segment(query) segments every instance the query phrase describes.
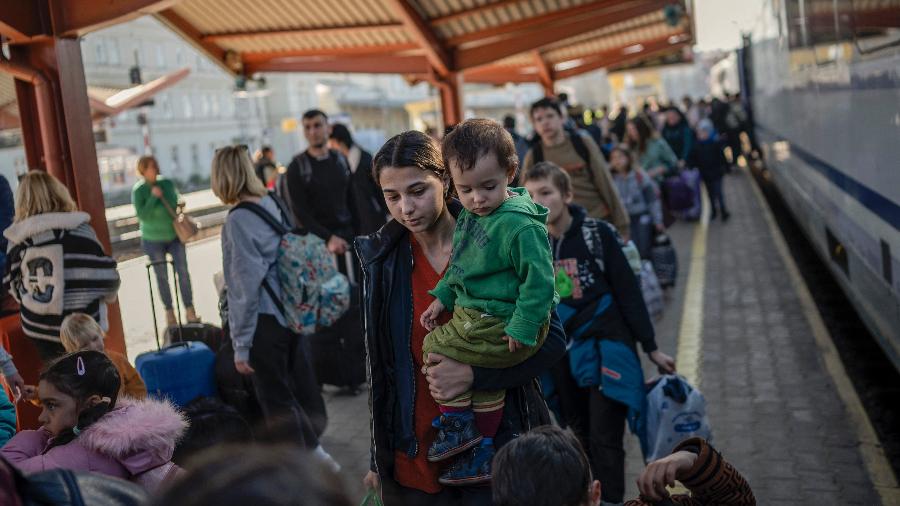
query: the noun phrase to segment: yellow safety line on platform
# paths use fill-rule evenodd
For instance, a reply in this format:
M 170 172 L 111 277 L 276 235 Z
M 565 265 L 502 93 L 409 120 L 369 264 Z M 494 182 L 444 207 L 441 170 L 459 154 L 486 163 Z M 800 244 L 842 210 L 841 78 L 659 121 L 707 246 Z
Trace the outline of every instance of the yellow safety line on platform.
M 882 500 L 882 504 L 892 506 L 900 506 L 900 489 L 892 468 L 888 461 L 875 431 L 855 389 L 842 363 L 841 359 L 808 288 L 793 258 L 790 254 L 784 238 L 755 180 L 750 184 L 762 210 L 777 249 L 784 262 L 814 337 L 825 366 L 850 416 L 850 422 L 856 429 L 860 452 L 871 479 Z
M 705 279 L 707 234 L 709 222 L 710 204 L 705 186 L 701 190 L 703 205 L 700 219 L 694 230 L 688 274 L 685 291 L 685 296 L 682 315 L 680 323 L 677 347 L 676 364 L 679 374 L 683 375 L 692 385 L 699 388 L 701 378 L 700 373 Z

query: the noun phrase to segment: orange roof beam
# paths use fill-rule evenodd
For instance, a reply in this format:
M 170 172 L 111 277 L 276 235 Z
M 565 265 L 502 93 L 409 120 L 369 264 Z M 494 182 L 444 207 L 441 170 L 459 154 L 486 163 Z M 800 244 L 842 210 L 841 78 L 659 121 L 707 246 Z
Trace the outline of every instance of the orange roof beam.
M 303 35 L 316 36 L 328 35 L 339 36 L 360 30 L 375 31 L 394 31 L 404 28 L 403 23 L 381 23 L 383 24 L 365 25 L 358 25 L 306 28 L 267 30 L 205 34 L 200 37 L 201 41 L 215 43 L 237 39 L 241 39 L 250 37 L 283 36 Z
M 418 45 L 413 43 L 394 44 L 373 46 L 362 46 L 327 48 L 302 49 L 281 51 L 263 52 L 245 52 L 240 55 L 245 65 L 249 65 L 300 58 L 323 56 L 335 57 L 340 56 L 364 56 L 377 57 L 387 55 L 399 55 L 398 53 L 414 52 L 420 49 Z
M 591 15 L 621 3 L 621 0 L 599 0 L 576 6 L 549 12 L 538 16 L 530 17 L 496 26 L 448 38 L 445 43 L 451 47 L 455 47 L 474 42 L 486 41 L 490 39 L 494 39 L 507 34 L 513 34 L 520 31 L 537 27 L 545 26 L 550 23 L 562 20 L 569 20 L 579 17 Z
M 599 11 L 592 15 L 568 20 L 548 26 L 544 26 L 516 34 L 508 38 L 482 45 L 464 49 L 458 49 L 454 52 L 458 69 L 467 69 L 483 65 L 524 52 L 532 50 L 612 24 L 650 13 L 662 8 L 668 2 L 665 0 L 650 0 L 644 1 L 621 2 L 621 6 L 617 5 L 606 10 Z
M 590 58 L 584 59 L 576 66 L 556 71 L 555 75 L 559 79 L 563 79 L 577 76 L 591 71 L 641 60 L 664 53 L 671 52 L 691 44 L 692 40 L 689 36 L 672 43 L 678 36 L 667 36 L 665 37 L 619 47 L 601 52 Z
M 169 8 L 176 4 L 178 0 L 53 0 L 50 5 L 54 33 L 59 36 L 78 36 L 90 31 L 132 20 L 147 14 L 153 14 Z
M 404 26 L 410 33 L 415 41 L 422 47 L 429 62 L 436 72 L 443 77 L 448 76 L 455 67 L 452 55 L 438 38 L 433 30 L 408 0 L 385 0 L 401 20 Z
M 430 61 L 424 56 L 414 55 L 410 56 L 386 56 L 374 58 L 368 56 L 288 58 L 245 63 L 245 70 L 248 75 L 258 72 L 310 72 L 367 73 L 414 74 L 428 74 L 430 67 Z

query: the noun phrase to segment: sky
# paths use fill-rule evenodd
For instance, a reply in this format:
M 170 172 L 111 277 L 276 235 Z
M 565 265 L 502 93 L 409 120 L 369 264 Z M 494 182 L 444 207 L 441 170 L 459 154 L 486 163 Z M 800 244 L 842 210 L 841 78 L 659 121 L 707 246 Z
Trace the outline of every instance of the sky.
M 741 42 L 740 35 L 741 31 L 751 31 L 756 23 L 764 2 L 770 0 L 692 0 L 696 11 L 695 20 L 697 42 L 695 49 L 699 51 L 706 51 L 720 49 L 733 49 L 739 47 Z

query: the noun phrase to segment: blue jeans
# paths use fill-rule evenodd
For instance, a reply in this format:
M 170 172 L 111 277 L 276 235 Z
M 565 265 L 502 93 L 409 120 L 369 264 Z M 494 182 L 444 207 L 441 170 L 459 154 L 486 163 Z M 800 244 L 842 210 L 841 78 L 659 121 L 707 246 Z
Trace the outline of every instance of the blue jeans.
M 177 238 L 171 241 L 148 241 L 142 240 L 141 244 L 143 250 L 148 256 L 151 262 L 156 262 L 166 260 L 167 254 L 171 255 L 177 275 L 177 279 L 182 300 L 185 307 L 193 307 L 192 293 L 190 277 L 187 265 L 185 246 Z M 168 279 L 168 264 L 159 264 L 154 266 L 155 275 L 157 279 L 160 296 L 166 310 L 174 309 Z

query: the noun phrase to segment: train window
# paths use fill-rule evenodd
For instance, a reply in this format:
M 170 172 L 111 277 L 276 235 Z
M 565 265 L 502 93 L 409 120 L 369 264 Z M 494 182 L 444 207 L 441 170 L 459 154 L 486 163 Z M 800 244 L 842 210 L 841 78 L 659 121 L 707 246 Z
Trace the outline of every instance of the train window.
M 890 246 L 887 242 L 882 239 L 880 242 L 881 243 L 882 263 L 883 276 L 885 280 L 889 285 L 893 285 L 892 266 L 892 262 Z
M 831 260 L 841 268 L 845 275 L 849 276 L 849 270 L 847 253 L 843 244 L 836 238 L 828 227 L 825 228 L 827 244 Z
M 855 44 L 859 52 L 864 54 L 900 44 L 900 27 L 897 20 L 900 15 L 900 2 L 893 0 L 882 2 L 862 2 L 858 0 L 787 0 L 785 6 L 790 47 L 794 48 L 823 46 L 843 42 L 851 42 Z M 841 55 L 832 53 L 816 55 L 819 64 L 841 59 Z

